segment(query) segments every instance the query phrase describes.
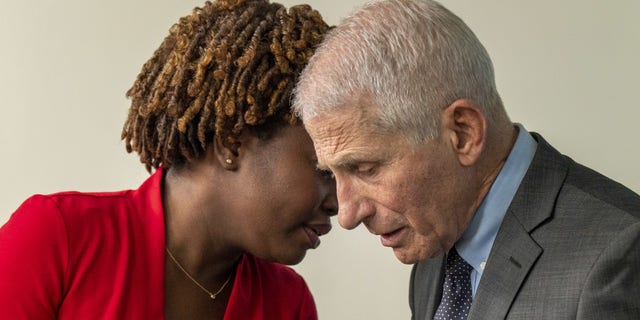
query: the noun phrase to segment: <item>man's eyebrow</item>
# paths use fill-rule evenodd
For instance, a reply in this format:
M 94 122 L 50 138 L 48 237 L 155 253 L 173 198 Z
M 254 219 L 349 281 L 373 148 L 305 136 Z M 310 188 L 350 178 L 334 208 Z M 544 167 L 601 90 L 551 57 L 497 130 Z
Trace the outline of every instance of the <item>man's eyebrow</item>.
M 359 163 L 370 162 L 367 157 L 359 153 L 353 152 L 345 152 L 340 154 L 332 159 L 329 163 L 321 163 L 323 164 L 318 163 L 318 167 L 321 169 L 328 169 L 329 166 L 336 168 L 349 168 L 354 166 Z

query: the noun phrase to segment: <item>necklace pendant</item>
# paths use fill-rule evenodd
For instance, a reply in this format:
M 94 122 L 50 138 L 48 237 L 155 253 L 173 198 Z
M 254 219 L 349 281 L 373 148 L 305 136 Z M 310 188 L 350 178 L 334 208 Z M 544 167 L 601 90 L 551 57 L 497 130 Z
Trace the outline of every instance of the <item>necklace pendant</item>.
M 214 301 L 219 293 L 221 293 L 228 283 L 233 276 L 233 272 L 230 273 L 227 279 L 219 289 L 218 291 L 214 293 L 209 291 L 203 286 L 186 271 L 184 267 L 178 262 L 171 252 L 167 246 L 166 251 L 170 258 L 175 264 L 183 273 L 190 280 L 201 289 L 208 294 L 210 298 Z

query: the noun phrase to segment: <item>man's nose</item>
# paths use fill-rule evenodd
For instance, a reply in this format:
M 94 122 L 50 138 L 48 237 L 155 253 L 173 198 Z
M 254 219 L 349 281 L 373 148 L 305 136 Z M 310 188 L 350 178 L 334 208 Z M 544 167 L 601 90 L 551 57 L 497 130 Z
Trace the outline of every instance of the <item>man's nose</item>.
M 364 220 L 375 213 L 373 206 L 367 201 L 359 188 L 354 188 L 352 184 L 347 180 L 340 180 L 336 179 L 337 187 L 338 211 L 338 221 L 341 226 L 346 229 L 354 229 Z

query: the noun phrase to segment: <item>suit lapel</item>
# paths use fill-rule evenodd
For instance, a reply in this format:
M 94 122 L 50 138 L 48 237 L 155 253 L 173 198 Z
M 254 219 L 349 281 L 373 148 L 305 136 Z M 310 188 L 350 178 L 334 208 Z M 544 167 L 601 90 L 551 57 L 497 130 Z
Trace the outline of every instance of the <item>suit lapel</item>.
M 551 218 L 556 198 L 567 174 L 568 160 L 550 146 L 540 135 L 532 133 L 533 137 L 538 141 L 538 145 L 535 156 L 507 212 L 497 235 L 476 293 L 468 319 L 505 319 L 516 296 L 526 277 L 542 252 L 542 250 L 530 235 L 533 230 L 547 219 Z
M 415 264 L 412 272 L 412 276 L 410 285 L 411 287 L 413 315 L 412 320 L 428 320 L 432 319 L 440 300 L 444 275 L 444 254 Z
M 530 237 L 528 233 L 520 226 L 518 221 L 511 215 L 507 214 L 504 219 L 502 227 L 496 239 L 476 293 L 468 319 L 504 319 L 521 285 L 540 254 L 542 250 Z

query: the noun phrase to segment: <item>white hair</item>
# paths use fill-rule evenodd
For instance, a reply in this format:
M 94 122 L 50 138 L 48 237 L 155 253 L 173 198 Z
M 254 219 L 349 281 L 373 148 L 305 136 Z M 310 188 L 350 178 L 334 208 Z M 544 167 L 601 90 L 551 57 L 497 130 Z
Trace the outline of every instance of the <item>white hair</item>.
M 371 2 L 346 18 L 328 34 L 301 75 L 294 93 L 293 108 L 303 121 L 342 106 L 359 95 L 365 95 L 375 102 L 379 117 L 379 124 L 385 129 L 400 131 L 416 142 L 437 138 L 440 111 L 456 100 L 464 98 L 473 100 L 481 107 L 489 123 L 508 119 L 495 85 L 493 66 L 488 53 L 474 34 L 462 20 L 434 0 L 384 0 Z

